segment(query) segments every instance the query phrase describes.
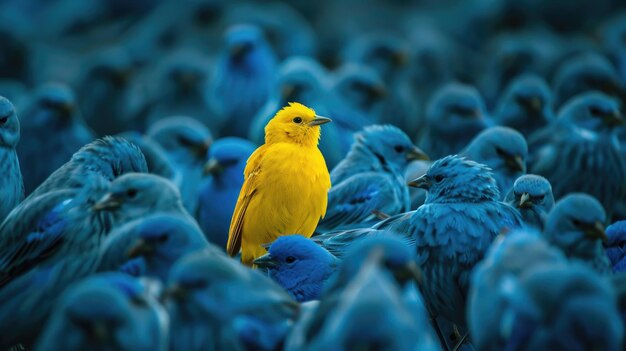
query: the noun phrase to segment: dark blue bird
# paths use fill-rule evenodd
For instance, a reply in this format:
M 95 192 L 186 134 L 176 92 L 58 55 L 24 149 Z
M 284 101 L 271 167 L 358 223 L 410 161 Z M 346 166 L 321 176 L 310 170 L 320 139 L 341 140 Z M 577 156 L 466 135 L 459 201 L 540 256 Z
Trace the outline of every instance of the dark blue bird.
M 68 86 L 57 83 L 49 83 L 38 87 L 23 108 L 21 116 L 21 131 L 23 140 L 28 140 L 28 142 L 20 143 L 17 149 L 20 159 L 30 161 L 20 164 L 23 170 L 25 190 L 27 194 L 31 192 L 55 171 L 69 160 L 75 152 L 85 145 L 94 140 L 93 132 L 89 129 L 78 110 L 77 102 L 73 92 Z
M 247 160 L 257 147 L 247 140 L 233 137 L 219 139 L 212 144 L 208 154 L 208 160 L 205 164 L 203 171 L 205 176 L 198 189 L 198 207 L 195 215 L 201 228 L 210 242 L 221 248 L 226 248 L 228 237 L 230 221 L 244 180 L 244 170 Z
M 364 64 L 353 63 L 349 63 L 340 67 L 337 71 L 333 73 L 331 87 L 331 92 L 340 96 L 343 101 L 362 114 L 368 116 L 369 120 L 376 123 L 381 123 L 384 119 L 386 105 L 388 102 L 388 88 L 376 70 Z
M 554 195 L 557 199 L 571 192 L 585 192 L 597 198 L 602 204 L 610 218 L 618 203 L 623 199 L 626 192 L 626 184 L 622 180 L 626 175 L 626 167 L 622 158 L 616 133 L 616 127 L 624 123 L 617 101 L 599 92 L 590 92 L 578 96 L 569 101 L 560 111 L 556 120 L 548 126 L 538 131 L 529 138 L 529 147 L 531 154 L 529 158 L 530 172 L 546 177 L 552 185 Z
M 606 253 L 610 260 L 614 272 L 622 272 L 626 271 L 626 260 L 623 259 L 626 257 L 626 221 L 622 220 L 614 223 L 607 227 L 605 232 L 607 237 L 607 242 L 604 244 Z
M 3 172 L 0 182 L 1 195 L 2 201 L 0 201 L 0 221 L 4 220 L 11 210 L 19 204 L 24 197 L 24 186 L 17 153 L 16 148 L 20 140 L 20 122 L 14 108 L 13 104 L 5 98 L 0 96 L 0 166 Z M 28 160 L 27 163 L 33 162 L 35 160 Z
M 525 225 L 541 231 L 543 229 L 549 213 L 552 209 L 555 202 L 550 182 L 546 179 L 537 175 L 528 174 L 522 176 L 517 179 L 508 193 L 505 200 L 508 204 L 518 209 L 524 221 Z
M 335 271 L 340 260 L 308 238 L 296 234 L 281 236 L 268 247 L 268 253 L 256 259 L 254 263 L 257 267 L 266 268 L 270 277 L 281 286 L 286 289 L 295 301 L 302 302 L 320 299 L 324 284 Z

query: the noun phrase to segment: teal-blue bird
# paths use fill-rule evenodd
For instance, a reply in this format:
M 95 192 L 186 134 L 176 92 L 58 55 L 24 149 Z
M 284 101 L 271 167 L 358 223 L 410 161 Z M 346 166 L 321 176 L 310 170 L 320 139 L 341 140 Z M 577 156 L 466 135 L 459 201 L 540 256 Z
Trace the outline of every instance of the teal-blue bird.
M 368 117 L 369 120 L 375 123 L 381 123 L 384 119 L 386 105 L 388 102 L 388 88 L 376 70 L 366 64 L 356 63 L 347 63 L 338 68 L 332 75 L 331 88 L 331 93 L 336 94 L 342 98 L 345 102 L 360 113 Z
M 319 300 L 325 283 L 338 267 L 340 260 L 310 239 L 300 235 L 295 234 L 278 237 L 268 248 L 268 253 L 254 260 L 254 264 L 258 267 L 267 269 L 269 277 L 281 286 L 298 302 L 306 302 L 312 300 Z
M 404 172 L 410 161 L 428 159 L 427 155 L 420 149 L 413 145 L 409 137 L 399 129 L 390 125 L 372 125 L 355 135 L 355 140 L 348 155 L 331 171 L 331 181 L 333 185 L 328 194 L 328 205 L 326 215 L 319 223 L 317 231 L 322 231 L 345 229 L 352 227 L 367 227 L 378 221 L 377 213 L 387 215 L 393 215 L 410 210 L 409 192 L 404 177 Z
M 550 123 L 554 119 L 552 91 L 546 81 L 540 76 L 533 74 L 526 74 L 513 79 L 507 87 L 501 97 L 499 98 L 493 114 L 495 122 L 501 125 L 515 129 L 527 137 L 535 131 Z
M 210 149 L 203 170 L 205 176 L 198 189 L 198 206 L 195 215 L 201 228 L 210 242 L 221 248 L 226 248 L 230 223 L 241 188 L 244 182 L 244 170 L 248 159 L 256 148 L 254 144 L 244 139 L 232 137 L 215 140 Z
M 529 174 L 521 176 L 517 179 L 508 193 L 505 198 L 505 202 L 518 209 L 524 221 L 525 225 L 543 231 L 549 213 L 554 206 L 555 202 L 550 182 L 543 177 L 537 175 Z
M 526 161 L 528 153 L 528 146 L 523 135 L 511 128 L 498 126 L 489 128 L 478 134 L 460 154 L 476 162 L 487 165 L 492 171 L 502 198 L 504 198 L 508 192 L 513 186 L 515 180 L 526 173 Z
M 77 101 L 73 91 L 68 86 L 58 83 L 49 83 L 40 86 L 36 89 L 25 103 L 21 111 L 21 131 L 22 139 L 29 141 L 18 144 L 17 151 L 20 159 L 30 161 L 21 163 L 24 176 L 24 183 L 26 194 L 30 193 L 55 171 L 69 160 L 75 152 L 85 145 L 93 141 L 95 137 L 93 133 L 86 124 L 78 110 Z
M 221 124 L 221 128 L 218 135 L 243 137 L 247 136 L 252 119 L 269 98 L 276 87 L 277 64 L 273 50 L 267 42 L 263 32 L 256 25 L 242 24 L 229 27 L 224 36 L 224 45 L 214 69 L 207 93 L 207 98 Z
M 151 138 L 138 132 L 130 131 L 116 135 L 127 140 L 138 147 L 141 151 L 145 158 L 148 172 L 168 179 L 175 184 L 179 184 L 182 183 L 182 171 L 175 166 L 168 156 L 166 152 L 161 145 L 156 142 Z
M 611 264 L 602 244 L 607 238 L 604 228 L 607 218 L 604 210 L 599 202 L 591 196 L 580 193 L 572 193 L 559 200 L 549 214 L 543 233 L 546 239 L 552 244 L 562 250 L 567 257 L 577 261 L 581 261 L 600 273 L 607 274 L 612 273 Z
M 626 183 L 621 181 L 626 175 L 626 166 L 620 152 L 620 148 L 617 136 L 618 126 L 623 125 L 624 121 L 617 101 L 599 92 L 587 92 L 572 99 L 558 112 L 558 117 L 553 123 L 531 135 L 528 140 L 530 152 L 529 158 L 530 172 L 546 177 L 552 185 L 554 195 L 557 199 L 571 192 L 585 192 L 597 198 L 602 204 L 609 217 L 611 217 L 618 203 L 623 200 L 626 193 Z M 600 175 L 604 176 L 601 182 L 597 179 Z
M 102 273 L 85 279 L 69 287 L 60 298 L 34 350 L 49 351 L 62 349 L 68 351 L 91 350 L 117 350 L 122 351 L 141 350 L 168 351 L 169 317 L 151 288 L 150 283 L 117 273 Z
M 2 200 L 0 203 L 0 222 L 5 219 L 9 212 L 19 204 L 24 197 L 24 185 L 16 148 L 20 140 L 20 123 L 13 104 L 5 98 L 0 96 L 0 167 L 3 171 L 3 176 L 0 181 L 0 185 Z M 28 162 L 35 162 L 33 159 Z
M 424 204 L 415 211 L 389 218 L 373 227 L 377 229 L 386 229 L 410 234 L 415 241 L 418 263 L 424 274 L 424 296 L 434 316 L 441 316 L 456 324 L 463 329 L 465 325 L 466 298 L 469 287 L 470 274 L 475 264 L 479 262 L 494 238 L 501 233 L 514 229 L 522 225 L 522 220 L 519 214 L 513 207 L 498 201 L 500 195 L 491 171 L 485 166 L 458 156 L 448 156 L 434 162 L 425 175 L 409 183 L 409 185 L 426 189 L 428 193 Z

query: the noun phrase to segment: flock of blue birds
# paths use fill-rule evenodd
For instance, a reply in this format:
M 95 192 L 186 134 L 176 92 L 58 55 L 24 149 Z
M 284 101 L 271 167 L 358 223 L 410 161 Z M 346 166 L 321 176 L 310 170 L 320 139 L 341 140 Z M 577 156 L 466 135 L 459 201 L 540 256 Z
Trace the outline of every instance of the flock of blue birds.
M 0 0 L 0 350 L 79 350 L 418 351 L 625 350 L 626 294 L 626 99 L 626 4 L 621 0 L 375 0 L 263 1 L 195 0 Z M 334 121 L 322 128 L 320 147 L 332 176 L 327 212 L 311 239 L 291 232 L 271 243 L 252 269 L 225 254 L 229 227 L 248 157 L 263 141 L 265 124 L 288 102 L 301 102 Z

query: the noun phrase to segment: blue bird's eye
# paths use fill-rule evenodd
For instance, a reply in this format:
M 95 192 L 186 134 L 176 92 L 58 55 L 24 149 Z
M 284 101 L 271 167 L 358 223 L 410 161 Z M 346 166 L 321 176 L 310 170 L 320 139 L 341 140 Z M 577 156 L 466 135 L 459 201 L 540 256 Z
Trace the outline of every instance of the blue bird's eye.
M 8 116 L 0 118 L 0 126 L 5 124 L 8 120 L 9 117 Z
M 293 120 L 293 122 L 298 124 L 302 122 L 302 118 L 300 117 L 295 117 Z
M 444 176 L 442 175 L 436 175 L 434 178 L 437 183 L 441 182 L 442 180 L 443 182 Z
M 292 263 L 296 261 L 295 257 L 291 256 L 287 256 L 289 257 L 286 257 L 286 262 L 288 263 Z
M 396 145 L 394 148 L 394 149 L 397 153 L 401 153 L 404 152 L 404 147 L 401 145 Z
M 126 193 L 127 197 L 132 199 L 133 198 L 137 195 L 137 190 L 135 189 L 128 189 Z

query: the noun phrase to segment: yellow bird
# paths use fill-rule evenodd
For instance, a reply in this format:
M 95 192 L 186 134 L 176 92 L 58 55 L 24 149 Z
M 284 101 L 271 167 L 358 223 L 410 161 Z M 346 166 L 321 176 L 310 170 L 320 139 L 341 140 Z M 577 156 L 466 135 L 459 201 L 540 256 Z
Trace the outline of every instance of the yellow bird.
M 270 120 L 265 128 L 265 143 L 254 151 L 248 160 L 244 172 L 244 180 L 231 221 L 227 246 L 227 251 L 230 256 L 236 255 L 241 248 L 241 261 L 247 265 L 252 265 L 252 261 L 266 253 L 264 245 L 272 242 L 280 236 L 290 234 L 300 234 L 310 238 L 319 221 L 326 214 L 328 194 L 331 185 L 329 173 L 323 156 L 318 148 L 318 143 L 320 136 L 320 125 L 330 122 L 329 118 L 317 116 L 313 110 L 301 104 L 293 102 L 281 110 Z

